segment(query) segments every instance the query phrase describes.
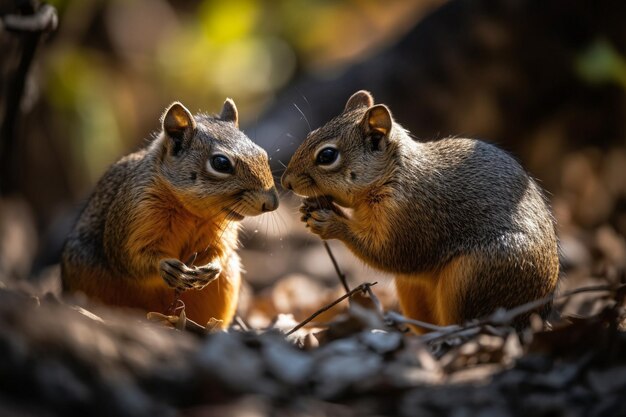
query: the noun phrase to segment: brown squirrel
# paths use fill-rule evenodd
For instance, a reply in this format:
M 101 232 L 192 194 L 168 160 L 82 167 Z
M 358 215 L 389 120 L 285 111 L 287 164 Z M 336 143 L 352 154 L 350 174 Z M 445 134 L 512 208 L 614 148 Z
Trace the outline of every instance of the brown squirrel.
M 62 277 L 64 290 L 82 292 L 105 303 L 142 309 L 148 311 L 166 312 L 179 291 L 188 318 L 205 325 L 212 317 L 222 321 L 222 327 L 228 326 L 235 312 L 240 288 L 240 262 L 236 251 L 239 222 L 246 216 L 253 216 L 278 208 L 278 198 L 266 153 L 238 129 L 238 113 L 233 100 L 227 99 L 219 116 L 193 115 L 179 102 L 172 103 L 162 116 L 162 131 L 146 148 L 125 157 L 110 167 L 100 180 L 66 243 L 62 256 Z
M 356 255 L 371 266 L 394 274 L 401 310 L 407 317 L 439 325 L 453 324 L 490 314 L 500 307 L 509 308 L 552 294 L 557 284 L 559 269 L 557 241 L 553 217 L 539 187 L 513 158 L 495 146 L 478 140 L 453 138 L 430 142 L 418 142 L 393 119 L 390 111 L 384 104 L 375 105 L 372 97 L 367 91 L 359 91 L 349 99 L 343 112 L 325 125 L 310 133 L 294 154 L 282 178 L 283 186 L 306 198 L 301 208 L 302 220 L 311 231 L 324 239 L 340 239 Z M 518 318 L 514 324 L 519 328 L 527 323 L 529 314 Z M 350 216 L 339 207 L 350 208 Z

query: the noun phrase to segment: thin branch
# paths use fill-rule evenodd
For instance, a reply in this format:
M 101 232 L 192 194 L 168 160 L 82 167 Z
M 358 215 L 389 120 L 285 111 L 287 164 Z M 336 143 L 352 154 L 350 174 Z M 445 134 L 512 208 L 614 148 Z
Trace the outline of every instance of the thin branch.
M 177 310 L 181 309 L 185 310 L 185 302 L 180 299 L 182 294 L 182 291 L 178 289 L 174 289 L 174 298 L 172 302 L 168 307 L 166 310 L 166 313 L 174 315 Z
M 335 257 L 328 244 L 324 239 L 323 243 L 326 250 L 332 262 L 336 272 L 347 294 L 351 291 L 347 283 L 346 276 L 342 272 L 337 262 Z
M 476 329 L 489 325 L 494 326 L 500 326 L 508 324 L 519 315 L 531 312 L 544 305 L 555 300 L 565 299 L 581 293 L 612 291 L 618 292 L 626 289 L 626 284 L 616 285 L 601 285 L 578 288 L 566 292 L 556 297 L 552 295 L 536 300 L 530 302 L 508 310 L 498 310 L 491 315 L 483 319 L 471 322 L 463 326 L 448 326 L 438 330 L 437 332 L 431 333 L 421 336 L 421 340 L 427 343 L 439 340 L 443 340 L 453 336 L 459 336 L 467 330 Z
M 241 316 L 237 315 L 236 315 L 234 319 L 234 324 L 238 325 L 241 329 L 241 330 L 246 332 L 250 330 L 250 328 L 246 322 L 245 322 Z
M 378 297 L 374 294 L 373 290 L 370 289 L 372 288 L 368 286 L 365 290 L 374 304 L 376 308 L 377 311 L 381 317 L 385 317 L 384 310 L 383 306 Z
M 306 319 L 297 325 L 285 334 L 288 336 L 301 328 L 310 322 L 318 316 L 336 305 L 345 299 L 350 297 L 360 291 L 366 292 L 368 288 L 377 284 L 377 282 L 372 283 L 364 283 L 355 288 L 337 299 L 331 303 L 325 306 L 318 310 Z
M 408 318 L 394 311 L 390 311 L 384 315 L 385 319 L 392 324 L 408 324 L 416 326 L 425 329 L 435 331 L 448 331 L 452 329 L 457 329 L 461 327 L 457 325 L 445 326 L 440 326 L 430 323 Z
M 555 298 L 557 300 L 565 298 L 581 293 L 591 292 L 608 291 L 614 291 L 618 292 L 626 289 L 626 284 L 621 284 L 616 286 L 608 284 L 606 285 L 602 285 L 583 287 L 574 289 L 566 292 L 562 294 Z
M 10 14 L 3 17 L 2 22 L 7 30 L 27 32 L 50 32 L 56 30 L 58 23 L 58 17 L 56 9 L 52 6 L 44 3 L 33 15 L 24 15 Z
M 43 30 L 55 30 L 58 22 L 56 9 L 49 5 L 43 5 L 35 12 L 33 3 L 29 9 L 34 14 L 28 15 L 8 15 L 0 17 L 0 37 L 6 30 L 22 31 L 18 36 L 21 48 L 19 62 L 13 74 L 9 75 L 9 81 L 5 95 L 5 104 L 0 125 L 0 193 L 9 194 L 18 191 L 18 181 L 20 169 L 17 163 L 15 152 L 20 135 L 17 126 L 26 82 Z
M 197 335 L 204 336 L 207 334 L 207 328 L 190 319 L 185 316 L 182 320 L 180 316 L 164 314 L 157 312 L 149 312 L 145 315 L 149 321 L 164 321 L 169 323 L 179 330 L 183 329 Z M 182 324 L 183 328 L 178 328 Z
M 626 283 L 616 287 L 611 285 L 602 285 L 579 288 L 566 292 L 556 297 L 552 295 L 518 306 L 509 310 L 498 310 L 491 315 L 483 319 L 475 321 L 469 322 L 462 326 L 458 325 L 440 326 L 425 322 L 408 318 L 396 312 L 389 312 L 385 315 L 386 319 L 393 323 L 409 324 L 425 329 L 435 331 L 420 337 L 423 341 L 428 342 L 453 336 L 467 335 L 467 330 L 471 334 L 477 333 L 480 328 L 488 325 L 495 326 L 500 326 L 508 324 L 518 316 L 522 314 L 530 312 L 556 299 L 562 299 L 570 297 L 577 294 L 583 293 L 605 291 L 619 291 L 626 288 Z
M 198 323 L 188 318 L 186 318 L 185 323 L 185 330 L 200 336 L 206 336 L 208 332 L 206 327 L 201 325 Z

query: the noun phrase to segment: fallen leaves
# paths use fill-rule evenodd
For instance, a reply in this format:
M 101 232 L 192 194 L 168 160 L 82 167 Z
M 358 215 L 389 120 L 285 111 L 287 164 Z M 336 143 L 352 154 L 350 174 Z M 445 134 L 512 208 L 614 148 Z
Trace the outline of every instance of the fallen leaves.
M 40 299 L 9 289 L 0 290 L 0 348 L 2 355 L 0 389 L 13 400 L 10 407 L 0 399 L 2 414 L 41 415 L 42 409 L 59 416 L 71 409 L 86 415 L 146 416 L 179 413 L 183 415 L 219 415 L 226 410 L 245 410 L 256 404 L 256 416 L 281 414 L 297 416 L 320 415 L 400 415 L 475 414 L 526 415 L 557 413 L 588 415 L 616 414 L 625 411 L 621 396 L 626 390 L 626 334 L 620 330 L 624 323 L 624 284 L 608 282 L 585 290 L 578 289 L 557 300 L 557 307 L 564 307 L 566 299 L 593 296 L 600 308 L 587 317 L 566 317 L 555 322 L 551 330 L 538 326 L 519 333 L 509 326 L 511 312 L 501 312 L 466 325 L 442 328 L 422 336 L 404 332 L 397 315 L 389 317 L 374 293 L 377 288 L 365 283 L 349 292 L 356 299 L 326 322 L 312 320 L 289 334 L 298 323 L 292 315 L 279 315 L 267 329 L 246 329 L 242 319 L 227 332 L 209 332 L 211 324 L 191 333 L 172 329 L 190 329 L 182 307 L 173 315 L 149 314 L 157 323 L 107 309 L 84 309 L 49 297 Z M 37 407 L 21 406 L 35 402 Z
M 340 416 L 397 415 L 617 415 L 626 413 L 622 396 L 626 389 L 626 323 L 625 318 L 626 276 L 617 262 L 624 239 L 609 230 L 600 228 L 578 248 L 588 252 L 584 264 L 568 275 L 567 287 L 554 300 L 544 299 L 459 325 L 441 327 L 415 322 L 394 312 L 393 296 L 385 282 L 360 284 L 346 294 L 342 284 L 326 285 L 304 274 L 289 275 L 275 285 L 250 291 L 248 309 L 242 309 L 227 332 L 220 330 L 222 322 L 196 323 L 186 317 L 183 303 L 175 303 L 166 314 L 153 312 L 144 317 L 87 303 L 86 299 L 58 299 L 52 296 L 37 297 L 24 286 L 6 285 L 0 292 L 0 415 L 66 415 L 71 412 L 84 415 L 149 416 L 158 415 L 217 416 L 240 413 L 258 416 L 280 415 L 297 416 L 326 415 Z M 553 300 L 556 313 L 548 326 L 531 317 L 531 327 L 518 333 L 511 325 L 513 319 Z M 407 325 L 429 326 L 430 332 L 420 336 L 407 331 Z

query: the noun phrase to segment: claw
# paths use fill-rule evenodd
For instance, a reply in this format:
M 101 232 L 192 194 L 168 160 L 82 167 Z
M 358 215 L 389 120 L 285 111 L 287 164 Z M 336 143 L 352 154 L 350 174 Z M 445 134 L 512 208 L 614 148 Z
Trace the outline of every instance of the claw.
M 176 290 L 183 291 L 190 289 L 202 289 L 215 280 L 221 271 L 221 268 L 216 264 L 210 264 L 200 267 L 193 266 L 189 267 L 177 259 L 165 259 L 160 262 L 160 273 L 166 284 Z

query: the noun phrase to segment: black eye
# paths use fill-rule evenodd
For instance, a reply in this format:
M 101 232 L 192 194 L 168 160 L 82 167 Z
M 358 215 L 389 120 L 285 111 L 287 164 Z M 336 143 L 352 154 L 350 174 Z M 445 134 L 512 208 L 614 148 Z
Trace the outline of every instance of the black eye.
M 233 165 L 227 157 L 223 155 L 214 155 L 211 160 L 211 164 L 212 168 L 216 171 L 220 173 L 226 173 L 230 174 L 234 172 Z
M 330 147 L 326 147 L 319 152 L 317 156 L 316 162 L 321 165 L 330 165 L 336 161 L 339 154 L 338 150 L 334 148 Z

